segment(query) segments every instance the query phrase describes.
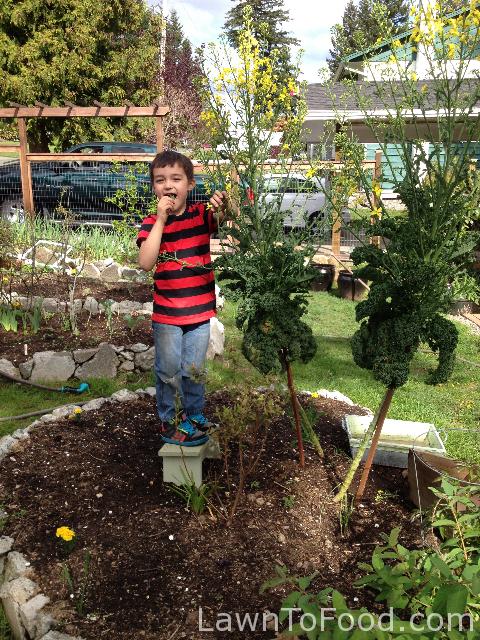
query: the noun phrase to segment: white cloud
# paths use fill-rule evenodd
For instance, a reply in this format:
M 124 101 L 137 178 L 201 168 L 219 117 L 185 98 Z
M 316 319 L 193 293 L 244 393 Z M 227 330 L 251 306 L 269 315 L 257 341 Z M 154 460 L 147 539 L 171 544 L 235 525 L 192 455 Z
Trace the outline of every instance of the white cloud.
M 304 50 L 302 67 L 303 78 L 309 82 L 319 82 L 318 70 L 325 61 L 328 55 L 328 51 L 331 45 L 330 30 L 333 25 L 341 20 L 347 0 L 322 0 L 314 2 L 310 0 L 284 0 L 285 8 L 290 12 L 290 21 L 286 26 L 291 33 L 301 41 L 300 47 Z M 185 34 L 195 48 L 203 43 L 217 41 L 223 26 L 226 14 L 233 4 L 230 0 L 185 0 L 181 1 L 163 0 L 164 7 L 167 12 L 174 8 L 177 12 Z M 159 4 L 160 0 L 148 0 L 151 5 Z

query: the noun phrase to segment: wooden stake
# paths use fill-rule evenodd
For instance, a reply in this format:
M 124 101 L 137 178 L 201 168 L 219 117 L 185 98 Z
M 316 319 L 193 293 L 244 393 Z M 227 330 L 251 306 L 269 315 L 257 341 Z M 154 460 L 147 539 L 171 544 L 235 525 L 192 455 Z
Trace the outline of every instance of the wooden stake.
M 296 395 L 293 381 L 293 377 L 290 363 L 287 359 L 284 354 L 282 354 L 286 368 L 289 391 L 290 391 L 291 402 L 296 428 L 299 453 L 299 463 L 302 468 L 305 464 L 303 441 L 300 419 L 298 408 Z
M 26 123 L 24 118 L 17 118 L 20 146 L 19 150 L 20 164 L 20 168 L 22 191 L 23 201 L 25 213 L 33 219 L 34 215 L 34 210 L 32 186 L 30 164 L 27 158 L 28 148 L 27 134 L 26 127 Z
M 164 133 L 163 126 L 162 117 L 158 116 L 155 118 L 156 124 L 156 136 L 157 152 L 159 153 L 164 150 Z
M 370 471 L 377 448 L 383 425 L 391 403 L 395 388 L 388 388 L 381 406 L 376 427 L 369 450 L 355 498 L 355 500 L 360 500 L 363 496 Z

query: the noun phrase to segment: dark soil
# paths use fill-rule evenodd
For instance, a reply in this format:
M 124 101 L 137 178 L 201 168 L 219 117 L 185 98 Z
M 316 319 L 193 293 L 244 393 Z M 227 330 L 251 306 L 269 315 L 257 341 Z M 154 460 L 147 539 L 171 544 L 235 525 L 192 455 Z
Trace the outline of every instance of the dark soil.
M 83 299 L 88 295 L 100 300 L 111 299 L 115 301 L 128 300 L 133 300 L 144 303 L 152 300 L 152 285 L 129 282 L 109 283 L 89 278 L 77 278 L 75 288 L 75 298 Z M 32 285 L 30 281 L 28 274 L 16 275 L 8 286 L 11 290 L 23 295 L 41 296 L 45 298 L 59 298 L 65 301 L 68 300 L 68 282 L 73 283 L 73 277 L 48 272 L 36 276 Z
M 283 411 L 275 420 L 262 459 L 249 481 L 247 494 L 229 528 L 223 515 L 233 502 L 235 489 L 228 490 L 222 460 L 204 462 L 204 471 L 210 480 L 216 479 L 220 487 L 208 511 L 197 517 L 185 508 L 184 502 L 163 484 L 158 449 L 160 445 L 154 399 L 146 398 L 131 404 L 106 405 L 100 411 L 81 414 L 78 422 L 66 420 L 38 427 L 25 445 L 2 463 L 0 499 L 10 515 L 3 533 L 15 537 L 15 548 L 32 561 L 33 577 L 53 602 L 53 615 L 62 621 L 61 630 L 91 640 L 163 640 L 177 638 L 274 638 L 274 631 L 199 632 L 198 609 L 202 606 L 204 625 L 214 626 L 218 612 L 277 612 L 286 588 L 259 594 L 261 584 L 274 575 L 274 565 L 282 563 L 299 576 L 319 571 L 312 587 L 319 590 L 330 585 L 345 593 L 349 605 L 376 607 L 369 591 L 355 589 L 351 583 L 360 575 L 356 563 L 369 560 L 376 543 L 382 543 L 381 533 L 402 526 L 401 542 L 410 547 L 420 544 L 419 524 L 412 522 L 405 481 L 398 469 L 374 467 L 364 500 L 352 514 L 347 532 L 340 534 L 338 508 L 331 500 L 348 467 L 347 442 L 341 426 L 342 415 L 363 410 L 330 400 L 310 400 L 317 410 L 316 428 L 326 454 L 322 462 L 307 443 L 305 468 L 299 467 L 291 422 Z M 74 575 L 80 575 L 84 550 L 88 549 L 92 558 L 85 618 L 76 615 L 61 575 L 62 553 L 54 531 L 64 524 L 76 531 L 76 544 L 69 559 Z M 227 392 L 217 392 L 207 398 L 208 414 L 215 415 L 215 408 L 232 403 Z M 236 457 L 229 458 L 230 478 L 236 474 Z
M 105 312 L 96 317 L 84 312 L 77 315 L 79 334 L 74 336 L 68 325 L 68 314 L 49 315 L 47 319 L 43 319 L 39 332 L 35 335 L 30 331 L 24 333 L 19 319 L 19 332 L 7 332 L 0 326 L 0 357 L 9 359 L 17 366 L 32 356 L 35 352 L 51 350 L 55 351 L 70 350 L 95 347 L 104 342 L 126 346 L 140 342 L 150 346 L 152 342 L 151 320 L 148 314 L 144 316 L 130 329 L 121 315 L 113 314 L 112 329 L 108 329 Z M 86 296 L 93 296 L 98 302 L 109 299 L 119 302 L 123 300 L 137 301 L 142 303 L 152 301 L 152 286 L 147 284 L 127 283 L 103 283 L 93 279 L 78 278 L 75 290 L 75 298 L 84 300 Z M 56 298 L 64 301 L 68 300 L 68 290 L 65 278 L 51 273 L 45 273 L 37 278 L 33 287 L 30 286 L 25 275 L 16 277 L 4 292 L 10 290 L 22 295 L 40 296 L 44 298 Z

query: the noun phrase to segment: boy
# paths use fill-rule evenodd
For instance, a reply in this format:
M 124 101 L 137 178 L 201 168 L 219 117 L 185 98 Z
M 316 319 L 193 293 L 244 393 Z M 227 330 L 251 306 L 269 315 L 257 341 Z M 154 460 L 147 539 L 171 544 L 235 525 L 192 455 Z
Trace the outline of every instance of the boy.
M 197 203 L 186 208 L 187 195 L 195 186 L 192 161 L 184 155 L 170 150 L 158 154 L 151 163 L 150 176 L 153 190 L 158 199 L 156 215 L 149 215 L 144 219 L 137 238 L 139 249 L 139 267 L 148 272 L 156 264 L 154 276 L 154 299 L 152 320 L 155 349 L 155 366 L 158 414 L 161 421 L 161 435 L 164 442 L 185 446 L 197 446 L 207 441 L 210 424 L 203 414 L 205 389 L 200 377 L 203 371 L 210 333 L 210 318 L 216 315 L 215 281 L 210 254 L 210 234 L 216 230 L 217 223 L 213 214 L 218 213 L 219 220 L 223 217 L 226 192 L 216 191 L 211 198 L 209 209 L 204 203 Z M 181 413 L 177 415 L 177 398 L 182 404 Z

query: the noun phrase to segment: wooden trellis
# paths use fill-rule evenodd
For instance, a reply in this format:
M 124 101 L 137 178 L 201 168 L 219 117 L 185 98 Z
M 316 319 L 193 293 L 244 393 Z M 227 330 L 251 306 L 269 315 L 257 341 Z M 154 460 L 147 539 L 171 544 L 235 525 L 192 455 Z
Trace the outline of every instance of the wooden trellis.
M 34 206 L 31 173 L 31 162 L 55 159 L 67 160 L 85 158 L 84 154 L 29 154 L 26 124 L 26 118 L 66 118 L 81 117 L 85 118 L 102 117 L 154 117 L 156 124 L 156 143 L 158 152 L 164 149 L 164 132 L 162 119 L 171 111 L 168 106 L 155 103 L 151 106 L 143 107 L 135 106 L 128 102 L 123 106 L 118 107 L 106 106 L 94 101 L 95 106 L 81 107 L 67 102 L 64 106 L 56 107 L 48 106 L 38 102 L 32 107 L 10 102 L 10 107 L 0 108 L 0 118 L 17 118 L 19 141 L 20 145 L 2 146 L 2 151 L 19 153 L 22 191 L 24 209 L 29 215 L 34 215 Z M 149 159 L 152 154 L 102 154 L 102 160 L 112 160 L 116 161 L 129 160 L 136 160 L 140 161 Z

